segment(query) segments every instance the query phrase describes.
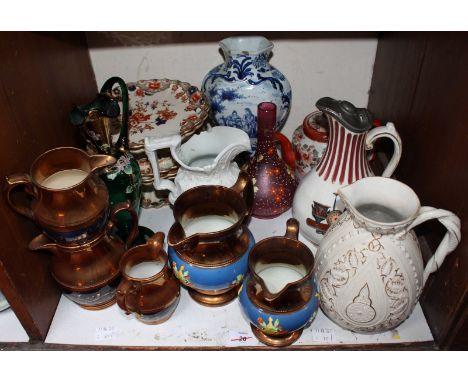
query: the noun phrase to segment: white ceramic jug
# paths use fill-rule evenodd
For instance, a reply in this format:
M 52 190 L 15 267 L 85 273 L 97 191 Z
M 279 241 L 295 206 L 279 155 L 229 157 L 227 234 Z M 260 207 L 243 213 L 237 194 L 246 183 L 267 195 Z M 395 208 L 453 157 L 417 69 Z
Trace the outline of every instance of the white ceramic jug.
M 251 148 L 249 136 L 242 130 L 226 126 L 217 126 L 191 137 L 188 141 L 181 145 L 181 135 L 175 135 L 164 138 L 145 137 L 145 151 L 153 169 L 154 177 L 154 187 L 159 190 L 170 190 L 169 201 L 172 205 L 181 193 L 196 186 L 205 185 L 218 185 L 230 187 L 237 181 L 239 174 L 239 167 L 233 160 L 235 156 L 244 151 L 249 151 Z M 158 164 L 157 149 L 170 148 L 172 157 L 181 165 L 174 181 L 161 178 Z
M 421 207 L 419 199 L 412 189 L 400 182 L 393 179 L 381 177 L 366 177 L 337 191 L 346 209 L 335 223 L 330 226 L 321 243 L 316 256 L 316 275 L 319 285 L 322 311 L 333 321 L 344 328 L 357 332 L 370 333 L 388 330 L 398 326 L 409 316 L 418 300 L 429 275 L 441 266 L 446 256 L 454 250 L 460 241 L 460 219 L 451 212 L 431 207 Z M 447 232 L 437 250 L 424 267 L 418 240 L 412 229 L 416 226 L 430 219 L 437 219 L 447 228 Z
M 329 141 L 325 152 L 321 160 L 301 181 L 294 196 L 292 216 L 299 221 L 301 234 L 308 240 L 318 246 L 329 226 L 333 222 L 343 209 L 343 205 L 337 196 L 337 190 L 362 178 L 374 175 L 367 159 L 367 150 L 372 148 L 375 141 L 381 138 L 388 138 L 393 142 L 394 150 L 392 157 L 381 175 L 389 178 L 393 173 L 400 159 L 402 151 L 402 142 L 392 122 L 370 130 L 372 126 L 372 117 L 366 108 L 358 108 L 346 101 L 338 101 L 328 97 L 317 100 L 316 107 L 325 114 L 328 120 L 329 132 Z

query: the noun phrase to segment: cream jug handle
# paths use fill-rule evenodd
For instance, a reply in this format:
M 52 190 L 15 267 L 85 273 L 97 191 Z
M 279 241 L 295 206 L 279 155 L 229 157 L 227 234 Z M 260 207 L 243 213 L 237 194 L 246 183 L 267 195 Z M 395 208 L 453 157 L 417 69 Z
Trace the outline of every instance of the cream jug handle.
M 386 177 L 390 177 L 395 170 L 400 160 L 402 152 L 402 142 L 400 137 L 393 123 L 389 122 L 384 126 L 376 127 L 368 132 L 366 138 L 366 149 L 368 150 L 372 149 L 375 141 L 380 138 L 389 138 L 393 141 L 394 147 L 394 152 L 391 159 L 386 167 L 383 172 L 381 176 Z
M 423 288 L 429 276 L 429 275 L 439 269 L 443 262 L 446 256 L 452 252 L 456 248 L 460 241 L 461 237 L 461 233 L 460 229 L 461 225 L 460 220 L 456 215 L 449 211 L 426 206 L 420 208 L 419 214 L 416 218 L 404 232 L 408 232 L 416 226 L 426 221 L 433 219 L 438 219 L 440 223 L 446 227 L 447 232 L 442 240 L 433 256 L 428 261 L 424 270 L 423 277 Z
M 171 180 L 161 179 L 159 166 L 158 162 L 157 149 L 170 148 L 173 159 L 175 156 L 173 152 L 175 148 L 181 141 L 181 136 L 177 134 L 178 135 L 174 135 L 162 138 L 148 137 L 145 138 L 145 152 L 147 157 L 150 162 L 153 171 L 154 181 L 154 185 L 155 189 L 160 190 L 168 190 L 171 192 L 175 192 L 176 188 L 175 184 Z

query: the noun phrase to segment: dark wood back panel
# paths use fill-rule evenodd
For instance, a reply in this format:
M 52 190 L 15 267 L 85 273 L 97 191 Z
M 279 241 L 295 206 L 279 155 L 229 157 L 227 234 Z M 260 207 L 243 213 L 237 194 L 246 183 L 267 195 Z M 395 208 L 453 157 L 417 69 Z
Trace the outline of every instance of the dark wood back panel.
M 466 310 L 468 286 L 468 178 L 466 167 L 468 160 L 468 33 L 383 33 L 379 40 L 368 107 L 376 115 L 384 121 L 393 121 L 403 140 L 403 155 L 395 176 L 413 188 L 420 198 L 422 204 L 450 210 L 457 214 L 462 222 L 462 240 L 456 251 L 447 257 L 441 268 L 428 281 L 420 301 L 436 341 L 441 348 L 468 347 L 466 335 L 458 331 L 466 327 Z M 445 232 L 440 223 L 425 223 L 419 231 L 428 244 L 429 251 L 424 254 L 426 259 L 439 243 Z
M 86 103 L 95 96 L 97 89 L 84 33 L 57 33 L 1 32 L 0 37 L 0 183 L 3 188 L 5 176 L 18 172 L 27 172 L 35 158 L 48 149 L 60 146 L 75 146 L 79 143 L 76 131 L 68 121 L 68 114 L 74 103 Z M 0 254 L 0 287 L 31 339 L 44 339 L 46 335 L 60 297 L 60 292 L 50 275 L 49 267 L 50 258 L 47 254 L 31 252 L 27 248 L 28 243 L 39 231 L 34 223 L 13 212 L 6 203 L 3 194 L 0 198 L 0 240 L 2 247 Z

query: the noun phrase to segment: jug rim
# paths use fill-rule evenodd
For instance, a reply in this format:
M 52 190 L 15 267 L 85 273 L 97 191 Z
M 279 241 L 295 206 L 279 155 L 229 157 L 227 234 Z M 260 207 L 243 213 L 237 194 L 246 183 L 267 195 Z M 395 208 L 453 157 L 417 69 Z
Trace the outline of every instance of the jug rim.
M 195 233 L 189 236 L 186 236 L 184 240 L 185 240 L 194 236 L 198 236 L 202 239 L 207 239 L 214 238 L 228 234 L 234 232 L 242 226 L 246 217 L 250 214 L 246 205 L 242 214 L 238 214 L 238 219 L 233 224 L 226 228 L 222 230 L 215 231 L 202 233 Z M 194 193 L 199 192 L 205 189 L 210 190 L 217 190 L 219 189 L 229 193 L 231 193 L 240 199 L 243 197 L 234 190 L 232 188 L 220 185 L 198 185 L 200 186 L 193 187 L 185 191 L 177 198 L 176 203 L 178 200 L 180 204 L 183 199 L 184 195 L 189 195 L 190 193 Z M 174 204 L 173 213 L 174 220 L 174 224 L 177 223 L 181 225 L 185 234 L 185 230 L 183 225 L 180 221 L 180 217 L 184 216 L 181 212 L 179 218 L 176 204 Z
M 146 244 L 142 244 L 131 248 L 130 250 L 124 253 L 120 262 L 122 265 L 120 266 L 122 275 L 125 279 L 142 283 L 146 283 L 155 281 L 161 277 L 169 270 L 168 263 L 168 254 L 164 251 L 163 257 L 165 257 L 165 261 L 163 261 L 164 264 L 160 271 L 151 276 L 147 277 L 135 277 L 131 276 L 126 272 L 125 267 L 126 266 L 125 261 L 129 261 L 128 256 L 124 256 L 132 250 L 141 247 L 146 246 Z M 146 262 L 151 261 L 149 258 L 145 260 L 138 261 L 131 265 L 133 266 Z
M 62 188 L 50 188 L 43 185 L 37 181 L 33 173 L 36 170 L 39 163 L 45 157 L 57 151 L 68 150 L 77 152 L 85 157 L 89 159 L 91 157 L 83 150 L 75 147 L 69 146 L 65 146 L 61 147 L 56 147 L 46 151 L 37 157 L 33 162 L 30 168 L 30 177 L 33 184 L 39 188 L 52 192 L 58 192 L 67 191 L 76 187 L 86 182 L 89 177 L 93 175 L 93 171 L 87 171 L 80 169 L 78 169 L 87 173 L 86 177 L 79 182 L 68 187 Z
M 168 264 L 168 253 L 163 249 L 164 237 L 162 235 L 162 243 L 157 240 L 161 238 L 161 234 L 157 237 L 156 235 L 161 232 L 157 232 L 148 239 L 146 243 L 131 247 L 123 253 L 118 265 L 123 276 L 128 280 L 144 283 L 155 281 L 164 275 L 165 272 L 169 269 Z M 144 262 L 155 260 L 155 257 L 159 258 L 162 257 L 163 266 L 160 271 L 149 277 L 135 277 L 131 276 L 126 272 L 125 268 L 131 260 L 133 255 L 141 250 L 148 251 L 150 255 L 145 257 L 144 259 L 139 259 L 131 265 L 131 267 Z M 151 252 L 153 249 L 157 249 L 156 256 L 151 256 Z
M 263 36 L 259 35 L 251 35 L 249 36 L 232 36 L 224 39 L 219 42 L 219 45 L 223 51 L 232 55 L 244 54 L 247 55 L 258 55 L 270 51 L 274 48 L 273 42 Z M 259 41 L 259 44 L 263 43 L 264 45 L 259 47 L 255 49 L 243 49 L 235 46 L 241 44 L 242 40 L 244 40 L 251 43 L 255 41 Z
M 413 189 L 404 183 L 396 179 L 378 176 L 372 176 L 363 178 L 351 184 L 342 187 L 336 192 L 350 213 L 361 221 L 365 223 L 368 228 L 392 229 L 405 227 L 411 223 L 418 215 L 421 205 L 419 198 Z M 397 186 L 407 193 L 407 197 L 397 196 L 398 201 L 405 200 L 409 205 L 409 212 L 402 214 L 405 218 L 389 222 L 376 220 L 362 214 L 356 206 L 349 199 L 349 195 L 346 194 L 348 190 L 364 185 L 368 188 L 370 187 L 366 183 L 378 183 L 381 187 L 383 182 L 388 187 L 382 187 L 376 195 L 381 198 L 384 198 L 389 191 L 392 184 Z M 386 203 L 375 203 L 386 207 Z
M 253 278 L 261 283 L 262 289 L 266 290 L 269 294 L 274 295 L 277 297 L 284 293 L 284 291 L 291 287 L 293 285 L 298 285 L 305 282 L 313 277 L 314 270 L 315 266 L 315 259 L 313 254 L 310 248 L 305 244 L 299 240 L 284 236 L 271 236 L 263 239 L 255 244 L 255 245 L 250 252 L 248 261 L 248 265 L 249 271 Z M 269 290 L 266 284 L 263 280 L 254 269 L 254 257 L 253 255 L 258 248 L 264 244 L 270 241 L 285 241 L 293 243 L 297 246 L 299 242 L 298 250 L 305 249 L 306 253 L 309 255 L 312 260 L 312 263 L 309 269 L 304 276 L 297 280 L 286 284 L 278 292 L 274 293 Z M 274 309 L 270 307 L 263 307 L 273 312 L 282 312 L 283 310 Z M 302 305 L 297 307 L 293 310 L 287 310 L 287 312 L 290 312 L 302 309 Z M 275 263 L 270 264 L 282 264 L 279 262 Z
M 240 219 L 227 228 L 221 230 L 209 232 L 197 233 L 191 234 L 193 235 L 186 236 L 184 240 L 195 237 L 197 237 L 202 241 L 217 238 L 222 238 L 226 236 L 230 236 L 233 232 L 237 231 L 242 225 L 243 219 Z M 185 232 L 184 226 L 180 223 L 184 231 Z
M 201 260 L 192 253 L 188 253 L 184 250 L 179 250 L 177 247 L 181 242 L 176 245 L 172 245 L 168 242 L 170 252 L 172 250 L 176 252 L 178 257 L 187 263 L 198 268 L 205 269 L 218 269 L 221 267 L 227 267 L 237 262 L 245 255 L 247 250 L 254 239 L 252 234 L 246 227 L 242 226 L 238 229 L 241 231 L 237 239 L 240 245 L 237 246 L 233 245 L 228 245 L 228 247 L 223 246 L 223 255 L 230 251 L 230 256 L 226 257 L 221 260 L 213 261 L 206 258 Z M 199 244 L 204 245 L 219 245 L 218 243 L 224 238 L 232 236 L 232 233 L 228 235 L 223 235 L 222 237 L 216 236 L 216 241 L 210 242 L 210 240 L 200 238 L 196 245 L 196 248 Z M 190 241 L 186 237 L 182 242 Z M 188 237 L 196 236 L 197 234 Z M 199 252 L 196 249 L 195 252 Z

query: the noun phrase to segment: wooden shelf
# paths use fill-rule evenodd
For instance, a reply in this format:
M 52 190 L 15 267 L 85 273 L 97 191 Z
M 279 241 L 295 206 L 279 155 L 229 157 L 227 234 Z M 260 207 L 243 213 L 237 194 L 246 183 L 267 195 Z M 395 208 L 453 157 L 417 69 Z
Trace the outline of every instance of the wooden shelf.
M 369 110 L 384 121 L 394 121 L 404 143 L 405 151 L 395 176 L 413 188 L 423 203 L 454 211 L 465 223 L 467 219 L 466 189 L 468 177 L 462 177 L 466 160 L 466 93 L 467 76 L 466 33 L 397 33 L 380 34 L 368 106 Z M 8 33 L 1 34 L 0 51 L 6 53 L 0 80 L 5 91 L 0 98 L 0 108 L 4 114 L 0 172 L 1 177 L 16 172 L 27 172 L 32 161 L 48 148 L 67 145 L 79 146 L 76 131 L 69 128 L 68 113 L 73 103 L 84 103 L 96 95 L 97 89 L 84 33 Z M 140 346 L 156 331 L 168 332 L 177 325 L 188 325 L 184 309 L 191 311 L 192 302 L 185 294 L 173 318 L 163 325 L 150 327 L 123 316 L 115 306 L 101 312 L 86 312 L 60 297 L 60 292 L 50 275 L 50 256 L 28 251 L 27 244 L 39 231 L 34 224 L 13 213 L 0 194 L 0 213 L 4 227 L 0 235 L 4 247 L 0 256 L 0 286 L 15 311 L 0 312 L 0 349 L 61 349 L 89 347 L 95 341 L 97 328 L 112 324 L 119 330 L 130 328 L 140 333 L 132 342 L 125 337 L 116 336 L 111 342 L 99 342 L 93 348 L 118 346 L 136 348 L 187 347 L 188 337 L 180 337 L 182 344 L 163 345 L 162 341 Z M 420 301 L 427 319 L 427 323 L 418 306 L 412 316 L 398 328 L 400 340 L 377 342 L 373 339 L 351 341 L 335 333 L 343 342 L 319 343 L 308 340 L 307 333 L 322 323 L 327 329 L 330 322 L 320 315 L 301 339 L 307 343 L 295 345 L 291 349 L 315 348 L 421 348 L 466 349 L 468 345 L 467 303 L 468 225 L 462 224 L 462 241 L 456 251 L 446 259 L 441 269 L 429 279 Z M 217 41 L 221 35 L 164 33 L 156 34 L 89 34 L 90 40 L 98 47 L 128 46 L 182 42 Z M 171 222 L 169 209 L 163 209 L 154 216 L 152 211 L 142 211 L 141 224 L 166 232 Z M 425 239 L 425 254 L 431 254 L 445 232 L 437 226 L 426 226 L 421 234 Z M 272 221 L 253 221 L 255 238 L 259 240 L 267 235 L 281 235 L 284 231 L 284 224 L 275 228 L 270 226 Z M 404 330 L 408 324 L 424 329 L 423 335 L 411 339 Z M 219 325 L 208 317 L 216 311 L 205 308 L 202 325 Z M 336 34 L 300 34 L 298 38 L 337 38 Z M 244 330 L 246 323 L 240 316 L 228 317 L 239 324 L 230 330 Z M 238 313 L 234 302 L 219 316 Z M 71 338 L 77 332 L 87 339 L 75 345 Z M 18 323 L 18 317 L 29 337 L 39 342 L 28 342 Z M 274 38 L 293 38 L 298 34 L 279 33 Z M 191 343 L 197 348 L 208 345 Z M 47 343 L 40 342 L 48 333 Z M 76 322 L 73 313 L 82 318 Z M 348 38 L 360 38 L 353 33 Z M 12 338 L 16 330 L 20 336 Z M 432 331 L 435 341 L 428 334 Z M 287 214 L 279 219 L 287 220 Z M 262 345 L 253 349 L 265 349 Z M 194 304 L 193 309 L 202 309 Z

